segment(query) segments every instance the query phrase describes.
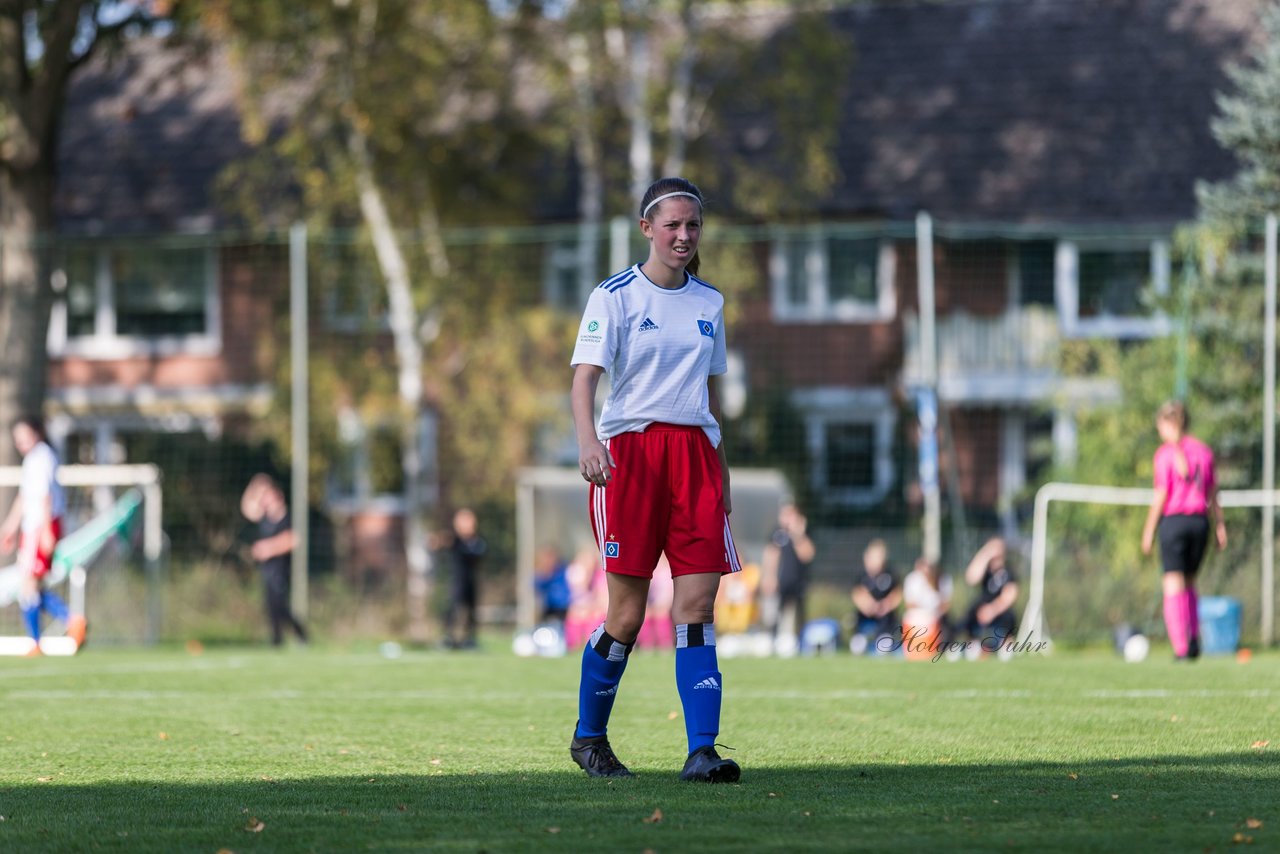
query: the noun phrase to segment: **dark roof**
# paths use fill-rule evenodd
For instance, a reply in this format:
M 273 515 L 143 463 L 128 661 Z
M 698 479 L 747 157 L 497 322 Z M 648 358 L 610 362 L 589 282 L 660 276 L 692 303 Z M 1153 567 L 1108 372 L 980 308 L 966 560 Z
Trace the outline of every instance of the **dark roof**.
M 168 49 L 161 39 L 136 39 L 109 57 L 98 57 L 72 81 L 65 110 L 59 152 L 56 209 L 60 230 L 79 233 L 206 231 L 223 225 L 216 212 L 213 182 L 225 165 L 248 152 L 235 100 L 237 89 L 229 62 L 215 54 L 202 55 L 187 49 Z
M 839 164 L 844 179 L 824 205 L 833 214 L 879 213 L 901 218 L 926 208 L 938 217 L 1026 222 L 1164 222 L 1194 216 L 1196 179 L 1217 179 L 1235 171 L 1234 159 L 1217 145 L 1209 130 L 1216 92 L 1226 86 L 1224 63 L 1241 59 L 1260 18 L 1257 0 L 951 0 L 947 2 L 884 2 L 851 6 L 833 13 L 833 24 L 853 41 L 854 57 L 840 133 Z
M 1241 59 L 1258 26 L 1260 0 L 880 0 L 849 5 L 827 13 L 853 45 L 853 63 L 843 89 L 838 159 L 841 177 L 818 212 L 831 217 L 882 216 L 906 219 L 922 208 L 950 220 L 1054 223 L 1171 222 L 1191 218 L 1195 213 L 1194 183 L 1231 174 L 1236 164 L 1209 134 L 1215 93 L 1226 86 L 1223 64 Z M 216 208 L 213 182 L 225 165 L 248 152 L 237 113 L 235 76 L 225 57 L 195 58 L 151 40 L 138 40 L 111 61 L 97 60 L 73 81 L 66 108 L 56 208 L 61 229 L 82 232 L 201 230 L 227 225 Z M 760 147 L 744 153 L 760 168 L 774 168 L 767 133 Z M 740 146 L 758 135 L 722 128 Z

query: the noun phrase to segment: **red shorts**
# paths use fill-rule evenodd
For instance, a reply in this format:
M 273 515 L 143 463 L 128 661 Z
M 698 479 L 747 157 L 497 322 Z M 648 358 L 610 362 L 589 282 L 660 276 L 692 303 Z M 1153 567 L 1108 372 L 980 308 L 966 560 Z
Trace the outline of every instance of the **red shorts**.
M 655 423 L 642 432 L 628 432 L 613 437 L 605 442 L 617 466 L 607 487 L 589 486 L 589 513 L 606 572 L 650 578 L 661 554 L 665 551 L 673 577 L 687 574 L 737 572 L 740 568 L 724 508 L 722 474 L 718 455 L 701 427 Z
M 19 549 L 19 560 L 31 575 L 37 578 L 41 578 L 49 573 L 52 565 L 52 559 L 57 543 L 61 537 L 61 522 L 59 518 L 53 518 L 45 532 L 22 533 Z

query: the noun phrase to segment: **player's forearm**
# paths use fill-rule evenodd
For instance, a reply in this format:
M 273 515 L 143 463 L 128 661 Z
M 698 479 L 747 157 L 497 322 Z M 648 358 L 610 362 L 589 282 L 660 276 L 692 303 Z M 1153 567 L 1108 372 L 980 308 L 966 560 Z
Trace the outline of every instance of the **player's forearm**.
M 601 370 L 592 366 L 580 365 L 575 371 L 571 388 L 571 407 L 577 439 L 580 447 L 586 442 L 598 439 L 595 422 L 595 398 Z
M 1002 614 L 1011 608 L 1015 604 L 1018 594 L 1017 584 L 1009 583 L 993 603 L 996 615 Z
M 7 513 L 3 523 L 0 527 L 0 531 L 11 533 L 16 532 L 20 524 L 22 512 L 22 506 L 21 497 L 19 494 L 14 500 L 8 513 Z

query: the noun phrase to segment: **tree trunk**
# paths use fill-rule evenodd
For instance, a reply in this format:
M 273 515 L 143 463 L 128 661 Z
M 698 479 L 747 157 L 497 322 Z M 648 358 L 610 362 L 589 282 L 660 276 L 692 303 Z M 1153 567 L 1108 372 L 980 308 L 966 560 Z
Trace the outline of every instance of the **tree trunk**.
M 355 165 L 360 206 L 363 218 L 370 231 L 376 257 L 383 275 L 389 302 L 389 318 L 398 365 L 398 386 L 405 418 L 401 441 L 402 466 L 405 485 L 405 541 L 407 570 L 407 604 L 410 640 L 421 644 L 429 640 L 428 604 L 431 600 L 432 564 L 424 515 L 423 465 L 419 445 L 423 421 L 423 351 L 417 335 L 417 313 L 413 305 L 409 268 L 396 236 L 384 199 L 375 177 L 367 140 L 353 123 L 349 130 L 348 147 Z
M 5 427 L 5 438 L 0 441 L 0 462 L 10 464 L 16 461 L 16 452 L 7 438 L 8 427 L 20 414 L 41 414 L 46 391 L 47 375 L 47 332 L 52 299 L 45 262 L 47 252 L 44 245 L 52 233 L 51 203 L 53 182 L 51 158 L 40 158 L 29 168 L 18 169 L 0 164 L 0 349 L 0 421 Z

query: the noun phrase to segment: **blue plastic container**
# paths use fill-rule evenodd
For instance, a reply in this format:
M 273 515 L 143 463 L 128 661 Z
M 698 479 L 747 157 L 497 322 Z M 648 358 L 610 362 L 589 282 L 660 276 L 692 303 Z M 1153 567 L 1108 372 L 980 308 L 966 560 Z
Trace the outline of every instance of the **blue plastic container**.
M 1199 597 L 1198 609 L 1201 650 L 1204 654 L 1231 654 L 1236 652 L 1239 644 L 1241 627 L 1241 604 L 1238 599 L 1216 596 Z

